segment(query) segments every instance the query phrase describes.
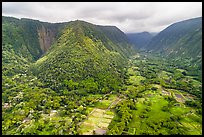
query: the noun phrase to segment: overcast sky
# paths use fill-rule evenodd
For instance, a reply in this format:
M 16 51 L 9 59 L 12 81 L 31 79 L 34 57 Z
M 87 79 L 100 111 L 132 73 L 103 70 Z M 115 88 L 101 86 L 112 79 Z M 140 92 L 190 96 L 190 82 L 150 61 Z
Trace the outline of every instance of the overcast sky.
M 101 25 L 112 25 L 116 26 L 120 29 L 126 33 L 139 32 L 147 31 L 152 32 L 158 32 L 162 30 L 171 24 L 180 21 L 191 18 L 200 17 L 202 16 L 202 2 L 155 2 L 2 2 L 2 16 L 11 16 L 19 18 L 29 18 L 47 22 L 66 22 L 78 19 L 86 21 L 94 24 Z

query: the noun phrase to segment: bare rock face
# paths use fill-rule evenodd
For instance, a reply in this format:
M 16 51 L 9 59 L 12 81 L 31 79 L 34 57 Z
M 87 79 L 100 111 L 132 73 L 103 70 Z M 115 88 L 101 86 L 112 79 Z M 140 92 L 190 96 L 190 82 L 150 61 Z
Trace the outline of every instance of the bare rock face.
M 40 29 L 39 27 L 37 30 L 39 38 L 37 39 L 39 39 L 40 47 L 44 54 L 48 49 L 49 49 L 51 45 L 54 41 L 56 37 L 57 32 L 55 31 L 57 30 L 52 29 L 47 27 L 46 29 L 46 27 L 42 25 Z

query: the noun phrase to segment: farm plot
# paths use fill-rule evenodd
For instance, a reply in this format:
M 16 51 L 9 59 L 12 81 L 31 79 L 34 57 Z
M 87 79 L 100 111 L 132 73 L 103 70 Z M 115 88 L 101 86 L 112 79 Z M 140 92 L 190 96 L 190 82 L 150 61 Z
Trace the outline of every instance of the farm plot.
M 181 92 L 177 90 L 164 90 L 166 94 L 160 94 L 162 89 L 163 88 L 158 85 L 157 87 L 159 92 L 151 91 L 150 90 L 143 92 L 144 98 L 137 98 L 137 102 L 136 106 L 137 110 L 133 110 L 132 115 L 132 120 L 128 125 L 128 130 L 126 134 L 124 131 L 124 134 L 140 135 L 144 133 L 151 134 L 157 134 L 161 133 L 165 135 L 170 134 L 169 130 L 164 126 L 161 125 L 160 129 L 156 132 L 155 133 L 154 124 L 152 126 L 151 123 L 156 123 L 159 121 L 163 121 L 165 123 L 167 119 L 168 119 L 173 116 L 178 116 L 181 118 L 176 122 L 179 122 L 181 127 L 185 128 L 189 130 L 190 128 L 191 132 L 185 132 L 190 135 L 193 134 L 197 135 L 201 134 L 202 130 L 202 126 L 201 124 L 202 118 L 201 116 L 196 114 L 194 108 L 191 108 L 186 106 L 182 103 L 174 103 L 173 105 L 167 100 L 165 98 L 166 95 L 173 96 L 175 98 L 186 100 L 187 99 L 183 96 L 185 95 L 189 95 Z M 180 105 L 175 105 L 178 104 Z M 174 122 L 176 121 L 171 121 Z
M 96 108 L 92 111 L 94 111 L 88 118 L 88 119 L 83 122 L 80 127 L 80 131 L 82 135 L 90 135 L 94 134 L 94 131 L 97 130 L 101 129 L 102 130 L 107 130 L 107 128 L 109 124 L 114 116 L 114 113 L 110 113 L 108 114 L 104 112 L 109 111 L 111 110 L 104 110 Z
M 114 96 L 110 96 L 108 100 L 103 100 L 97 103 L 95 107 L 97 107 L 92 110 L 92 112 L 88 115 L 87 119 L 80 124 L 79 132 L 81 135 L 85 135 L 102 134 L 106 134 L 106 132 L 108 128 L 108 126 L 114 116 L 114 112 L 111 112 L 113 111 L 109 109 L 111 108 L 117 104 L 120 100 L 118 97 Z
M 185 100 L 181 94 L 176 94 L 175 92 L 175 97 L 178 102 L 180 102 L 184 103 L 185 101 Z
M 171 96 L 171 93 L 167 91 L 166 92 L 163 88 L 162 90 L 162 94 L 165 95 Z

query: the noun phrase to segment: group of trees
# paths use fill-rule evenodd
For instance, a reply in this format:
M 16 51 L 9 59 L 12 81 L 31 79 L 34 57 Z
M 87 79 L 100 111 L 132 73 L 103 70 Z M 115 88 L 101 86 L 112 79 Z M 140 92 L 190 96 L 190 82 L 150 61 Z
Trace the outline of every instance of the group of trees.
M 78 134 L 77 129 L 77 124 L 85 118 L 88 113 L 86 111 L 86 107 L 94 103 L 97 98 L 92 98 L 88 97 L 89 94 L 81 92 L 77 93 L 77 84 L 71 80 L 64 82 L 68 85 L 67 90 L 62 90 L 59 92 L 54 91 L 49 88 L 43 88 L 44 86 L 36 77 L 32 76 L 23 76 L 16 78 L 9 82 L 10 79 L 8 77 L 4 78 L 3 86 L 2 101 L 3 106 L 2 113 L 2 133 L 5 134 L 67 134 Z M 89 83 L 89 85 L 84 84 L 84 86 L 91 86 L 86 91 L 91 92 L 96 90 L 91 87 L 96 85 Z M 51 118 L 52 113 L 55 114 L 50 120 L 49 115 Z M 92 80 L 85 82 L 93 82 Z M 69 123 L 69 125 L 66 124 Z
M 75 81 L 77 80 L 66 78 L 61 84 L 61 88 L 57 88 L 60 90 L 54 90 L 48 86 L 45 82 L 41 80 L 37 77 L 32 74 L 33 71 L 28 68 L 29 64 L 24 64 L 23 69 L 19 69 L 19 71 L 15 72 L 12 71 L 12 75 L 8 75 L 6 67 L 14 67 L 11 63 L 9 66 L 4 65 L 5 69 L 2 77 L 3 81 L 2 86 L 3 91 L 2 96 L 2 103 L 3 107 L 2 112 L 2 133 L 5 134 L 78 134 L 78 123 L 84 119 L 85 119 L 88 114 L 86 110 L 86 106 L 93 106 L 98 101 L 98 97 L 91 97 L 90 94 L 104 94 L 108 93 L 112 91 L 118 91 L 120 88 L 121 82 L 116 79 L 108 73 L 99 73 L 97 77 L 90 76 L 80 81 Z M 48 117 L 55 113 L 55 115 L 51 119 Z M 15 69 L 22 64 L 16 64 Z M 56 86 L 54 81 L 51 86 Z
M 128 124 L 132 119 L 132 110 L 136 110 L 137 109 L 135 105 L 135 102 L 134 102 L 130 100 L 125 100 L 121 102 L 120 102 L 115 109 L 116 109 L 117 114 L 118 115 L 114 117 L 111 122 L 109 126 L 108 125 L 108 129 L 109 129 L 107 134 L 114 135 L 121 135 L 126 128 Z

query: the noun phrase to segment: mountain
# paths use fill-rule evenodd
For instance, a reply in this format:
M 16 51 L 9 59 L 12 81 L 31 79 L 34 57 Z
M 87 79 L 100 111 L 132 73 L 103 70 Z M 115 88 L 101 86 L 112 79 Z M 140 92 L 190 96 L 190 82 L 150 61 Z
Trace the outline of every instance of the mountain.
M 107 93 L 118 93 L 124 85 L 125 78 L 127 78 L 126 72 L 128 65 L 128 57 L 134 54 L 133 46 L 128 41 L 126 35 L 115 26 L 101 26 L 78 20 L 64 23 L 49 23 L 36 20 L 26 19 L 18 19 L 10 17 L 2 17 L 2 107 L 2 134 L 77 134 L 78 123 L 82 120 L 82 116 L 86 117 L 87 113 L 86 106 L 90 106 L 96 103 L 98 99 L 103 97 Z M 53 112 L 57 112 L 57 120 L 48 118 Z M 61 124 L 60 128 L 53 128 L 56 122 Z M 48 124 L 43 122 L 51 123 Z
M 55 42 L 45 55 L 30 67 L 40 79 L 44 81 L 48 86 L 54 89 L 63 89 L 66 82 L 71 80 L 77 83 L 81 83 L 83 88 L 83 83 L 90 81 L 94 84 L 98 85 L 100 91 L 108 92 L 110 89 L 116 91 L 121 82 L 121 76 L 122 78 L 124 73 L 123 69 L 126 63 L 128 55 L 132 55 L 133 51 L 131 46 L 128 42 L 124 33 L 121 32 L 118 28 L 109 26 L 110 27 L 94 25 L 86 22 L 77 20 L 70 22 L 66 25 L 65 29 L 62 30 L 61 35 Z M 97 92 L 96 90 L 93 92 Z
M 37 60 L 38 59 L 49 49 L 52 44 L 56 39 L 59 33 L 59 30 L 67 23 L 61 23 L 53 24 L 44 22 L 36 21 L 38 20 L 24 19 L 26 18 L 19 19 L 11 17 L 8 17 L 2 16 L 2 55 L 3 71 L 5 70 L 6 71 L 5 75 L 13 75 L 19 72 L 24 71 L 26 65 Z
M 86 82 L 90 80 L 97 85 L 101 89 L 98 91 L 107 90 L 103 92 L 108 92 L 111 88 L 116 90 L 123 80 L 124 71 L 124 67 L 127 66 L 127 58 L 134 53 L 132 46 L 128 41 L 127 36 L 115 26 L 101 26 L 78 20 L 65 23 L 49 23 L 36 20 L 26 19 L 19 19 L 11 17 L 2 17 L 2 28 L 3 38 L 2 49 L 3 49 L 2 56 L 3 75 L 11 77 L 16 75 L 16 74 L 28 72 L 33 74 L 48 87 L 52 88 L 54 90 L 59 90 L 64 88 L 67 86 L 66 81 L 73 80 L 74 82 L 83 83 L 82 81 Z
M 37 60 L 41 55 L 47 51 L 53 42 L 56 38 L 60 29 L 65 23 L 64 24 L 60 23 L 54 24 L 44 22 L 36 21 L 38 20 L 24 19 L 26 18 L 19 19 L 11 17 L 6 17 L 2 16 L 2 34 L 3 44 L 2 44 L 4 51 L 9 48 L 9 44 L 13 50 L 16 55 L 22 56 L 30 60 L 30 61 Z
M 120 53 L 123 54 L 123 52 L 125 56 L 129 56 L 129 53 L 133 53 L 132 48 L 133 45 L 129 42 L 128 38 L 125 34 L 124 32 L 123 32 L 115 26 L 98 26 L 105 35 L 118 46 L 116 47 L 120 49 Z
M 184 69 L 188 71 L 188 75 L 196 76 L 201 82 L 202 78 L 202 27 L 202 17 L 197 17 L 199 18 L 195 18 L 186 20 L 172 24 L 155 36 L 145 48 L 149 51 L 151 52 L 160 54 L 162 57 L 166 57 L 169 60 L 176 65 L 180 66 L 181 69 Z
M 133 45 L 134 43 L 134 46 L 136 49 L 140 49 L 147 45 L 151 40 L 153 37 L 153 35 L 151 33 L 147 32 L 142 32 L 140 33 L 128 33 L 126 34 L 129 40 Z
M 201 57 L 202 49 L 202 17 L 198 17 L 200 18 L 196 18 L 183 21 L 175 23 L 169 26 L 154 37 L 151 41 L 145 48 L 154 52 L 160 53 L 166 56 L 173 57 L 177 56 L 186 57 L 199 58 Z
M 101 26 L 78 20 L 65 23 L 53 23 L 41 22 L 37 20 L 25 19 L 18 19 L 10 17 L 2 17 L 3 36 L 2 37 L 3 41 L 2 46 L 3 50 L 2 54 L 3 68 L 3 75 L 8 76 L 13 76 L 19 73 L 29 72 L 35 74 L 40 80 L 44 82 L 46 86 L 55 90 L 64 88 L 66 81 L 72 80 L 79 83 L 83 81 L 90 80 L 97 83 L 101 90 L 110 89 L 115 89 L 122 82 L 122 78 L 125 72 L 123 68 L 126 66 L 127 58 L 134 53 L 132 46 L 128 41 L 127 36 L 115 26 Z
M 159 32 L 149 32 L 153 37 L 157 35 Z

